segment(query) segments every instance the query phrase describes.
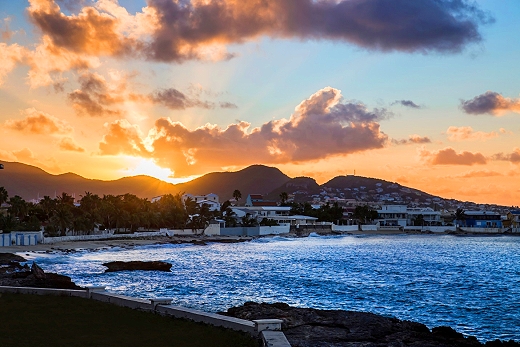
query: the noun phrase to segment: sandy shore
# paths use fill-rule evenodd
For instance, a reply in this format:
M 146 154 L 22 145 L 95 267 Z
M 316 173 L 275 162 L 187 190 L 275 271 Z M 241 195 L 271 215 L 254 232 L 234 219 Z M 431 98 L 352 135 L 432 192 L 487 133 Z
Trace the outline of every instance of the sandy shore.
M 220 236 L 175 236 L 171 237 L 163 236 L 159 237 L 119 239 L 61 242 L 50 244 L 41 244 L 30 246 L 16 246 L 0 247 L 0 253 L 48 252 L 68 252 L 76 250 L 97 250 L 117 247 L 126 248 L 131 248 L 137 246 L 160 244 L 171 244 L 190 243 L 200 245 L 204 245 L 211 242 L 228 243 L 245 242 L 253 239 L 256 237 Z M 430 233 L 411 231 L 406 232 L 400 231 L 374 231 L 351 231 L 342 233 L 341 235 L 355 235 L 357 236 L 364 235 L 376 236 L 387 235 L 447 235 L 443 232 Z M 456 235 L 467 236 L 499 236 L 503 234 L 480 234 L 460 233 Z M 299 237 L 292 233 L 290 234 L 278 235 L 284 237 Z M 261 236 L 264 237 L 273 237 L 271 236 Z
M 160 244 L 173 244 L 190 243 L 200 245 L 204 245 L 209 242 L 232 243 L 250 241 L 252 237 L 207 237 L 201 236 L 197 237 L 193 236 L 187 237 L 162 237 L 152 237 L 144 239 L 113 239 L 107 240 L 79 241 L 61 242 L 50 244 L 40 244 L 29 246 L 16 246 L 0 247 L 0 253 L 16 253 L 39 252 L 68 252 L 76 250 L 95 250 L 112 248 L 116 247 L 127 248 L 131 248 L 136 246 L 140 246 Z

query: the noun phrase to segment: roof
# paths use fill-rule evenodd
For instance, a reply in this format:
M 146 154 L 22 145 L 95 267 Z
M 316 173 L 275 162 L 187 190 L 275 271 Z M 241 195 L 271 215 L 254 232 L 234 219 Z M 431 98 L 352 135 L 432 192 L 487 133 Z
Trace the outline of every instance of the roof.
M 259 206 L 277 206 L 277 202 L 273 201 L 253 201 L 252 204 L 254 207 Z
M 278 220 L 318 220 L 318 218 L 309 216 L 299 215 L 291 215 L 289 216 L 273 216 L 268 217 L 269 219 Z
M 500 213 L 489 211 L 465 211 L 464 214 L 468 216 L 485 215 L 489 215 L 500 216 Z
M 263 196 L 260 194 L 251 194 L 248 196 L 252 199 L 263 199 Z

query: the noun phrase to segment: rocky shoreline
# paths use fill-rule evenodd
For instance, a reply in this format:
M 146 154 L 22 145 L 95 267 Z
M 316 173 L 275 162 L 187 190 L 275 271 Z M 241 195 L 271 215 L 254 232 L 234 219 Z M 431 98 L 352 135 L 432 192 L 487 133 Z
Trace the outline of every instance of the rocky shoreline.
M 230 308 L 224 314 L 238 318 L 249 320 L 275 318 L 283 320 L 282 329 L 292 347 L 404 347 L 467 347 L 486 346 L 490 347 L 499 346 L 520 346 L 517 342 L 496 340 L 482 343 L 472 336 L 465 336 L 451 328 L 443 326 L 431 329 L 420 323 L 382 316 L 370 313 L 338 310 L 321 310 L 309 308 L 300 308 L 292 307 L 284 303 L 276 303 L 272 304 L 247 302 L 242 306 Z
M 19 263 L 27 261 L 23 257 L 8 253 L 0 253 L 0 286 L 28 287 L 45 288 L 70 289 L 83 289 L 72 281 L 70 277 L 54 273 L 46 273 L 34 262 L 30 267 L 26 264 L 22 265 Z

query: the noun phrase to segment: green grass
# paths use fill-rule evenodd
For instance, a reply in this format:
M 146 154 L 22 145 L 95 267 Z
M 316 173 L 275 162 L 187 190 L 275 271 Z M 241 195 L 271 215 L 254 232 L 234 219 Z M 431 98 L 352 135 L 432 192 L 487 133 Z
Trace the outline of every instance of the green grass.
M 184 346 L 189 347 L 193 346 L 208 347 L 214 346 L 259 347 L 258 341 L 244 333 L 193 322 L 187 320 L 165 317 L 149 312 L 144 312 L 86 299 L 73 297 L 45 296 L 13 294 L 0 294 L 0 347 L 45 346 L 137 346 L 141 347 Z

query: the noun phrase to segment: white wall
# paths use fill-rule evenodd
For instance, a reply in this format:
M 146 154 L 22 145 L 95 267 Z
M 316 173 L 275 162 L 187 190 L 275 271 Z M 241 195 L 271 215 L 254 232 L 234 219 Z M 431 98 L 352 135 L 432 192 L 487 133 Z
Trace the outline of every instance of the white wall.
M 347 232 L 354 231 L 358 231 L 358 225 L 337 225 L 333 224 L 332 226 L 332 230 L 334 231 Z
M 41 231 L 12 231 L 14 232 L 0 234 L 0 247 L 10 246 L 17 245 L 15 246 L 26 245 L 35 245 L 42 240 L 42 235 Z
M 286 225 L 287 226 L 260 226 L 259 234 L 260 236 L 267 235 L 273 235 L 286 234 L 290 232 L 290 226 Z

